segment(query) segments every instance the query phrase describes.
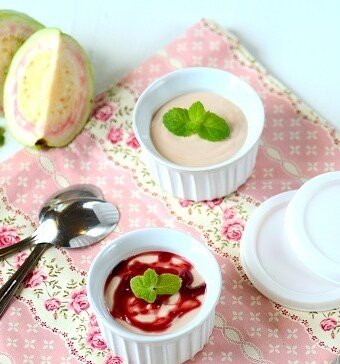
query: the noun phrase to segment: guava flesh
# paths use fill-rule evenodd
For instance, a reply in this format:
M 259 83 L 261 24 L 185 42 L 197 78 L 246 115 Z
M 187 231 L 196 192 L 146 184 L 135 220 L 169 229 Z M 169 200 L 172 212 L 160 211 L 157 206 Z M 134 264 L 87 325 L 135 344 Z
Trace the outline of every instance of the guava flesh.
M 44 26 L 25 14 L 14 11 L 6 10 L 0 10 L 0 116 L 3 112 L 3 89 L 9 66 L 15 53 L 29 36 Z
M 60 32 L 60 30 L 46 28 L 37 32 L 27 40 L 14 57 L 10 67 L 4 90 L 4 103 L 5 117 L 9 127 L 14 136 L 23 143 L 30 146 L 49 146 L 56 147 L 66 145 L 80 132 L 88 118 L 92 106 L 93 94 L 93 82 L 90 64 L 85 53 L 77 42 L 69 36 Z

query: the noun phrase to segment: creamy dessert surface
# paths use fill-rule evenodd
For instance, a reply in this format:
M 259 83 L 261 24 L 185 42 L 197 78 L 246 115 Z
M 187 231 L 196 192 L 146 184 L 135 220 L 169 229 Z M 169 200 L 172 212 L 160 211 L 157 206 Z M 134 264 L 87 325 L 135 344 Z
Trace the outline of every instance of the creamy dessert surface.
M 169 315 L 180 301 L 180 293 L 176 293 L 176 294 L 168 296 L 168 298 L 161 306 L 156 308 L 151 304 L 146 304 L 147 312 L 137 312 L 138 308 L 135 297 L 131 297 L 128 302 L 129 310 L 137 310 L 136 318 L 139 322 L 146 323 L 151 323 Z M 205 294 L 196 297 L 200 303 L 200 305 L 180 317 L 176 318 L 167 329 L 161 332 L 145 331 L 128 323 L 121 319 L 115 318 L 118 323 L 130 331 L 146 335 L 165 334 L 174 332 L 185 325 L 196 317 L 198 312 L 201 308 Z M 111 312 L 115 304 L 114 299 L 115 293 L 121 281 L 121 277 L 115 276 L 110 281 L 105 290 L 105 299 L 108 308 Z M 136 262 L 151 264 L 157 264 L 158 260 L 157 255 L 150 254 L 146 253 L 146 255 L 138 257 L 130 261 L 128 266 L 132 266 Z M 193 266 L 190 272 L 192 275 L 193 279 L 191 287 L 197 287 L 204 284 L 204 280 L 197 270 Z M 172 258 L 170 264 L 180 265 L 182 261 L 176 258 Z M 166 264 L 161 266 L 166 269 Z
M 235 104 L 221 96 L 210 92 L 195 92 L 176 97 L 162 106 L 154 115 L 150 125 L 150 131 L 152 142 L 159 153 L 168 160 L 181 166 L 198 167 L 213 165 L 224 161 L 232 157 L 242 146 L 246 140 L 248 127 L 246 118 L 242 111 Z M 213 142 L 202 139 L 198 134 L 187 137 L 176 136 L 165 127 L 163 123 L 163 116 L 166 112 L 175 107 L 188 108 L 196 101 L 200 101 L 204 106 L 206 111 L 210 111 L 227 120 L 232 132 L 229 137 L 223 141 Z
M 161 333 L 155 332 L 147 332 L 140 329 L 136 327 L 130 325 L 124 321 L 119 319 L 116 319 L 119 324 L 127 329 L 132 332 L 141 334 L 146 335 L 162 335 L 175 332 L 182 327 L 194 319 L 197 315 L 197 314 L 200 309 L 200 307 L 198 308 L 193 310 L 185 314 L 185 315 L 178 319 L 173 322 L 170 328 Z M 153 316 L 151 320 L 155 319 L 153 318 Z

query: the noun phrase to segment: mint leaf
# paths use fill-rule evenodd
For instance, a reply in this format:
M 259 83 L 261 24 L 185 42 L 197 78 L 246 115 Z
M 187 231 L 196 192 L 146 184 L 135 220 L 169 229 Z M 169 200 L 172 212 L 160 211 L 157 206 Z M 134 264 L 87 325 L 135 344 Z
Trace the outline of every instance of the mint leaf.
M 188 122 L 190 121 L 188 113 L 188 110 L 183 108 L 173 108 L 164 114 L 163 118 L 163 122 L 166 128 L 172 133 L 178 136 L 188 136 L 193 134 L 195 132 L 189 127 L 188 126 Z
M 189 117 L 191 122 L 199 124 L 199 123 L 203 121 L 205 116 L 206 112 L 203 105 L 200 101 L 196 101 L 198 102 L 193 103 L 189 109 L 188 111 Z
M 178 292 L 180 288 L 182 283 L 182 279 L 176 275 L 169 273 L 159 275 L 152 269 L 150 268 L 145 271 L 143 275 L 139 275 L 131 278 L 130 282 L 130 286 L 133 293 L 135 297 L 140 298 L 144 300 L 149 303 L 155 302 L 157 295 L 162 295 L 166 294 L 170 295 L 174 294 Z
M 163 273 L 165 274 L 161 274 L 158 278 L 158 282 L 156 288 L 156 293 L 160 295 L 169 294 L 167 295 L 172 295 L 178 292 L 181 287 L 182 283 L 182 279 L 178 276 L 174 274 L 168 273 Z
M 220 141 L 226 139 L 230 134 L 230 128 L 224 119 L 213 113 L 207 111 L 205 119 L 200 125 L 198 131 L 199 136 L 206 140 L 213 141 Z
M 144 300 L 149 303 L 151 303 L 155 302 L 157 296 L 154 289 L 148 286 L 145 286 L 143 282 L 142 276 L 135 276 L 137 277 L 133 277 L 130 281 L 130 286 L 135 297 L 140 298 Z
M 139 275 L 134 277 L 130 280 L 130 286 L 134 295 L 138 298 L 141 298 L 149 303 L 153 303 L 156 299 L 156 295 L 155 288 L 158 280 L 158 276 L 153 269 L 148 269 L 144 272 L 143 276 Z
M 192 131 L 193 134 L 198 132 L 198 131 L 200 124 L 204 119 L 206 112 L 203 105 L 200 101 L 196 101 L 198 102 L 193 103 L 189 109 L 188 111 L 189 119 L 190 119 L 187 123 L 187 129 L 191 131 Z
M 145 285 L 154 287 L 155 286 L 157 285 L 158 280 L 158 276 L 156 272 L 152 269 L 150 268 L 146 270 L 143 275 L 143 280 Z

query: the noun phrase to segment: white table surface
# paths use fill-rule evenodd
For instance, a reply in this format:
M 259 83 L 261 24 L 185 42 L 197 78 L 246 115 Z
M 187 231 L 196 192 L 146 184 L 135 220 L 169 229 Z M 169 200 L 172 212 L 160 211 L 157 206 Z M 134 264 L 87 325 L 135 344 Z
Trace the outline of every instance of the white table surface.
M 276 76 L 336 127 L 340 130 L 340 27 L 339 23 L 340 1 L 330 0 L 323 2 L 316 0 L 288 0 L 284 1 L 272 0 L 173 0 L 169 1 L 149 0 L 140 1 L 126 0 L 117 1 L 109 0 L 64 0 L 52 1 L 0 0 L 0 8 L 17 10 L 27 13 L 47 26 L 57 27 L 70 34 L 78 40 L 89 54 L 94 69 L 97 91 L 105 89 L 109 85 L 116 81 L 184 31 L 188 27 L 203 17 L 213 20 L 235 33 L 248 48 L 251 53 Z M 0 149 L 0 161 L 6 159 L 21 147 L 6 133 L 6 146 Z M 5 122 L 0 119 L 0 125 Z

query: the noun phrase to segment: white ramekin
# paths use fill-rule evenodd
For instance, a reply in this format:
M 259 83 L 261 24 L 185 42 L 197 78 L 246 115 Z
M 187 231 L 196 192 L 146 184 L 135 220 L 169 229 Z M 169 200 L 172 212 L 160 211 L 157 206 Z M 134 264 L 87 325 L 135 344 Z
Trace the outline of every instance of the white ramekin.
M 143 158 L 154 177 L 163 190 L 174 196 L 195 201 L 209 200 L 222 197 L 234 191 L 248 179 L 252 172 L 256 159 L 258 144 L 264 125 L 264 109 L 260 98 L 251 86 L 236 76 L 226 71 L 210 68 L 196 67 L 194 68 L 184 68 L 168 74 L 157 80 L 147 87 L 139 98 L 134 109 L 133 120 L 134 132 L 141 146 Z M 243 111 L 248 123 L 248 133 L 245 143 L 235 155 L 223 162 L 205 167 L 187 167 L 178 165 L 167 160 L 155 149 L 150 136 L 150 123 L 155 112 L 164 104 L 177 96 L 196 91 L 209 91 L 221 95 L 235 104 Z
M 89 301 L 92 309 L 97 317 L 101 332 L 108 346 L 115 354 L 120 356 L 131 364 L 172 364 L 181 363 L 193 357 L 207 342 L 214 325 L 216 305 L 219 299 L 221 288 L 221 273 L 217 262 L 212 253 L 203 244 L 191 236 L 178 231 L 162 228 L 148 228 L 127 233 L 115 239 L 100 252 L 93 261 L 89 270 L 87 288 Z M 110 314 L 106 306 L 104 298 L 104 284 L 112 269 L 121 261 L 135 254 L 153 250 L 166 251 L 178 254 L 189 260 L 203 277 L 207 285 L 205 299 L 195 318 L 175 332 L 167 334 L 145 335 L 130 331 L 115 321 Z

